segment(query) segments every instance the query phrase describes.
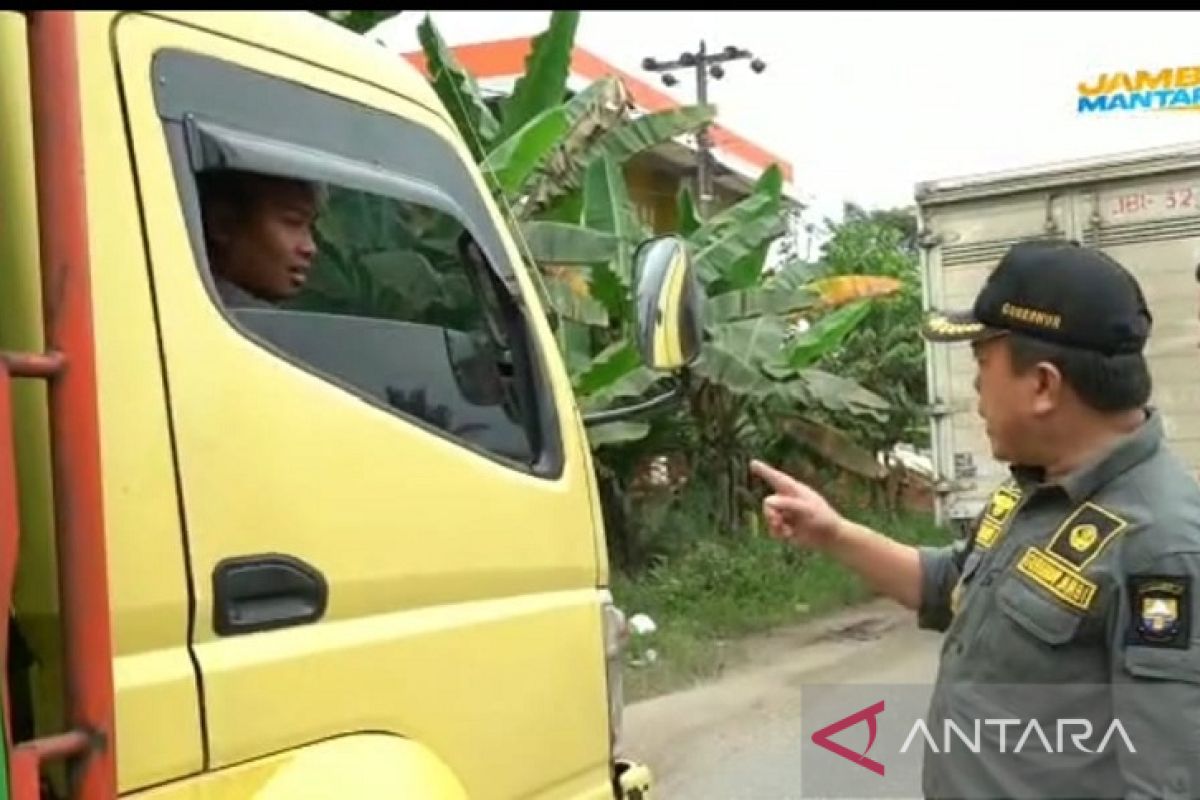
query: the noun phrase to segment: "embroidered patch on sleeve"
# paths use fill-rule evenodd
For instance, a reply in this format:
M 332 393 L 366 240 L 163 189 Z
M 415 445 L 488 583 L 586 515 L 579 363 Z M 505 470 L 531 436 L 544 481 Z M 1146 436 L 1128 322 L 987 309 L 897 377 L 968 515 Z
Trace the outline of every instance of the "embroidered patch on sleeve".
M 1128 526 L 1126 521 L 1112 512 L 1089 502 L 1082 505 L 1060 526 L 1047 547 L 1047 551 L 1073 568 L 1081 570 L 1094 560 L 1111 540 Z
M 1136 575 L 1129 578 L 1129 589 L 1131 618 L 1128 642 L 1133 645 L 1179 649 L 1189 648 L 1192 619 L 1191 576 Z
M 989 499 L 984 515 L 976 534 L 976 545 L 983 549 L 990 549 L 1001 536 L 1021 499 L 1021 493 L 1017 487 L 1010 485 L 1004 485 L 995 491 Z

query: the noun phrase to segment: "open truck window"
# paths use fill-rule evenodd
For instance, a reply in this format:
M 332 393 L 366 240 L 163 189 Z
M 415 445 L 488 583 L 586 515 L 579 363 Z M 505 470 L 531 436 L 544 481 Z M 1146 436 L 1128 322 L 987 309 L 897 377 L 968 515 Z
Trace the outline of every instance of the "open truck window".
M 166 52 L 157 56 L 158 101 L 203 282 L 232 324 L 274 354 L 377 406 L 487 455 L 540 474 L 556 473 L 561 461 L 555 421 L 541 359 L 527 328 L 527 310 L 498 234 L 458 156 L 439 139 L 412 123 L 280 80 L 193 54 Z

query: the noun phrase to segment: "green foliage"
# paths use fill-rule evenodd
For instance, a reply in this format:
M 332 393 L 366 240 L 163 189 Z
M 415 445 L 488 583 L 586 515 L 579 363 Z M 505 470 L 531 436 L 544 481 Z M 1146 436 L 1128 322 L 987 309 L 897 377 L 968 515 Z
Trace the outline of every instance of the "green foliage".
M 886 399 L 891 409 L 883 420 L 854 420 L 846 427 L 868 446 L 881 452 L 902 441 L 925 447 L 928 443 L 928 423 L 925 411 L 926 402 L 925 347 L 918 333 L 922 312 L 915 215 L 906 209 L 866 212 L 850 204 L 841 223 L 831 224 L 831 237 L 822 250 L 821 269 L 828 274 L 856 274 L 889 276 L 900 280 L 903 288 L 890 299 L 872 305 L 853 336 L 838 350 L 827 355 L 820 363 L 824 369 L 856 380 Z
M 554 11 L 551 16 L 549 28 L 534 38 L 525 65 L 525 71 L 517 80 L 513 93 L 503 104 L 503 120 L 496 139 L 503 142 L 527 123 L 547 111 L 559 108 L 564 96 L 569 72 L 571 52 L 580 16 L 579 11 Z
M 628 665 L 626 675 L 630 698 L 639 699 L 715 676 L 722 670 L 752 656 L 728 640 L 825 613 L 871 597 L 865 583 L 824 554 L 801 551 L 770 538 L 753 520 L 736 538 L 712 534 L 710 520 L 718 501 L 700 487 L 692 487 L 676 498 L 647 504 L 641 519 L 646 531 L 642 557 L 645 567 L 635 572 L 618 572 L 614 577 L 614 597 L 627 614 L 648 613 L 659 629 L 631 651 L 631 657 L 644 657 L 645 650 L 654 649 L 659 657 L 653 664 Z M 952 536 L 926 515 L 907 512 L 890 517 L 845 503 L 841 506 L 848 516 L 906 544 L 946 544 Z
M 753 504 L 745 466 L 750 456 L 779 447 L 801 430 L 826 442 L 843 441 L 824 430 L 830 420 L 863 431 L 886 416 L 888 395 L 871 391 L 832 361 L 855 344 L 858 332 L 881 304 L 862 299 L 881 293 L 878 287 L 831 286 L 818 281 L 832 275 L 860 273 L 863 265 L 844 259 L 817 267 L 795 258 L 778 270 L 766 270 L 768 251 L 796 220 L 796 207 L 783 196 L 783 172 L 774 165 L 763 172 L 750 195 L 702 220 L 687 187 L 678 192 L 679 234 L 686 239 L 709 305 L 702 351 L 686 385 L 682 404 L 647 417 L 589 429 L 615 540 L 632 537 L 630 488 L 650 455 L 681 454 L 696 482 L 714 501 L 706 527 L 733 533 Z M 417 29 L 432 86 L 470 147 L 526 255 L 539 268 L 533 272 L 546 310 L 553 312 L 558 343 L 584 413 L 647 399 L 670 380 L 645 368 L 633 343 L 633 252 L 650 233 L 640 220 L 626 184 L 625 169 L 633 157 L 706 125 L 717 113 L 712 106 L 691 106 L 630 118 L 628 94 L 619 79 L 605 78 L 570 97 L 565 89 L 579 12 L 556 11 L 533 45 L 510 98 L 486 102 L 474 77 L 461 67 L 428 15 Z M 365 295 L 389 309 L 402 301 L 437 306 L 446 293 L 461 289 L 439 281 L 439 263 L 457 257 L 456 242 L 433 230 L 415 257 L 398 254 L 418 237 L 413 230 L 387 234 L 400 241 L 377 241 L 358 232 L 384 221 L 379 215 L 349 221 L 344 214 L 376 214 L 369 209 L 348 208 L 323 222 L 323 240 L 340 266 L 316 284 L 334 298 Z M 395 298 L 398 275 L 422 277 L 411 298 Z
M 483 99 L 475 78 L 463 68 L 434 25 L 428 15 L 417 28 L 418 38 L 425 55 L 431 83 L 473 155 L 479 161 L 483 160 L 499 128 L 499 124 Z
M 850 206 L 815 264 L 796 250 L 799 208 L 783 198 L 783 173 L 775 166 L 763 172 L 750 195 L 704 220 L 686 186 L 677 193 L 678 235 L 686 239 L 707 299 L 705 341 L 680 405 L 649 416 L 590 428 L 618 601 L 629 613 L 648 612 L 659 624 L 657 665 L 629 673 L 634 698 L 720 670 L 717 641 L 817 613 L 867 597 L 862 583 L 824 556 L 801 553 L 766 537 L 756 523 L 762 490 L 749 482 L 747 461 L 756 455 L 782 465 L 814 457 L 845 471 L 874 477 L 876 452 L 900 440 L 923 442 L 924 350 L 916 334 L 920 311 L 915 218 L 905 209 L 869 212 Z M 607 77 L 570 96 L 565 87 L 580 12 L 556 11 L 533 44 L 511 97 L 486 100 L 427 15 L 417 30 L 432 85 L 470 149 L 534 270 L 580 405 L 585 413 L 647 399 L 670 380 L 645 368 L 633 342 L 633 252 L 649 234 L 631 201 L 624 170 L 633 158 L 714 120 L 714 106 L 692 106 L 631 117 L 628 93 L 619 79 Z M 335 190 L 317 231 L 323 259 L 300 303 L 428 318 L 462 308 L 473 314 L 466 285 L 447 277 L 458 246 L 454 232 L 434 215 L 402 214 L 386 203 Z M 872 519 L 849 507 L 852 515 L 911 543 L 946 541 L 946 534 L 920 518 Z M 669 456 L 683 475 L 682 490 L 646 491 L 636 487 L 652 457 Z M 339 22 L 362 32 L 391 12 L 346 12 Z M 842 276 L 897 278 L 900 290 L 884 283 L 827 281 Z M 782 236 L 783 267 L 768 271 L 767 254 Z

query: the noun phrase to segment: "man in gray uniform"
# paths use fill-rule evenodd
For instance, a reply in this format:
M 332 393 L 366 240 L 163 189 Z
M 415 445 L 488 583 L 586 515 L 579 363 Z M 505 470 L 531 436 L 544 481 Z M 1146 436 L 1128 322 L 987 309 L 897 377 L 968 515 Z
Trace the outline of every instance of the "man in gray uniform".
M 1126 269 L 1098 251 L 1067 244 L 1031 242 L 1014 245 L 990 276 L 969 313 L 931 313 L 922 333 L 933 342 L 970 341 L 977 364 L 978 407 L 996 458 L 1011 465 L 1011 478 L 995 491 L 967 538 L 942 548 L 912 548 L 844 519 L 813 489 L 759 462 L 752 469 L 775 489 L 763 506 L 772 534 L 802 546 L 821 548 L 860 574 L 872 587 L 917 611 L 919 625 L 946 632 L 927 725 L 940 743 L 945 720 L 971 736 L 979 721 L 1013 720 L 1006 748 L 998 726 L 983 725 L 983 748 L 926 749 L 924 792 L 929 797 L 1200 797 L 1200 576 L 1200 489 L 1184 464 L 1164 445 L 1162 416 L 1148 405 L 1151 383 L 1143 352 L 1152 324 L 1141 290 Z M 1014 752 L 1014 742 L 1034 720 L 1044 737 Z

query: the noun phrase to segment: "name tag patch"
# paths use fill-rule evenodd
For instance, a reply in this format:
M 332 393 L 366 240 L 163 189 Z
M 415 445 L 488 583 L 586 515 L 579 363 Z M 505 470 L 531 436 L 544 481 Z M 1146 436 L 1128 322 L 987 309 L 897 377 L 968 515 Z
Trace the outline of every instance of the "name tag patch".
M 1081 610 L 1088 610 L 1097 592 L 1097 585 L 1077 572 L 1058 562 L 1037 548 L 1029 547 L 1017 564 L 1018 571 L 1065 603 Z

